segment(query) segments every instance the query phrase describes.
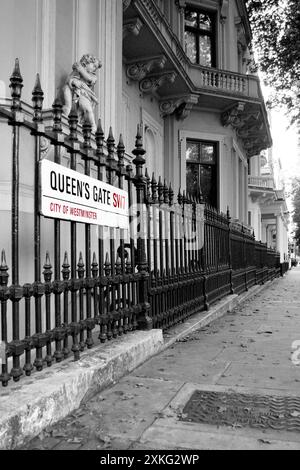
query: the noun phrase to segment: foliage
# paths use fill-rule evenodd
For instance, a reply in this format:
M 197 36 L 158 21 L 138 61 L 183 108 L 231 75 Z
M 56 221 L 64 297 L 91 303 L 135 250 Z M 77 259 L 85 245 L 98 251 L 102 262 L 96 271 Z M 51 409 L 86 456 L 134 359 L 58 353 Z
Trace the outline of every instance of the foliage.
M 292 184 L 292 190 L 291 192 L 292 196 L 292 200 L 294 208 L 293 215 L 293 221 L 295 225 L 295 235 L 296 241 L 298 246 L 300 246 L 300 178 L 294 178 Z
M 299 0 L 246 0 L 253 36 L 253 48 L 266 85 L 270 86 L 274 91 L 271 96 L 268 103 L 269 107 L 284 107 L 288 114 L 289 120 L 292 125 L 295 121 L 300 125 L 300 4 Z

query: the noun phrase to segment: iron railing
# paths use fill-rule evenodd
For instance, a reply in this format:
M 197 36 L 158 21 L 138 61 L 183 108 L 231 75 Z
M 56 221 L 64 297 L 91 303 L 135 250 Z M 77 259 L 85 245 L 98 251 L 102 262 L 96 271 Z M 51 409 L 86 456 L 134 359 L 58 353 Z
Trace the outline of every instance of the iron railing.
M 12 136 L 12 148 L 11 161 L 3 159 L 3 165 L 12 165 L 11 188 L 11 219 L 10 262 L 2 249 L 0 269 L 1 343 L 5 345 L 0 380 L 5 387 L 11 378 L 17 382 L 24 374 L 30 376 L 34 369 L 39 371 L 72 355 L 77 361 L 82 351 L 93 347 L 97 342 L 104 343 L 136 329 L 167 328 L 195 313 L 208 308 L 215 301 L 234 292 L 240 293 L 257 283 L 262 283 L 280 274 L 279 254 L 256 241 L 248 229 L 231 221 L 229 211 L 225 215 L 203 204 L 201 194 L 195 198 L 179 191 L 175 201 L 173 187 L 154 175 L 150 178 L 145 167 L 145 154 L 139 128 L 132 162 L 125 166 L 125 149 L 121 135 L 117 148 L 111 129 L 106 143 L 100 121 L 93 141 L 90 124 L 84 123 L 82 127 L 83 141 L 80 142 L 77 110 L 74 104 L 68 118 L 69 135 L 64 135 L 62 125 L 62 104 L 57 97 L 52 108 L 53 126 L 46 130 L 43 121 L 43 93 L 38 77 L 32 94 L 33 118 L 29 120 L 22 110 L 21 93 L 23 82 L 17 60 L 10 82 L 12 100 L 10 109 L 0 106 L 0 117 L 10 125 Z M 66 152 L 71 169 L 79 171 L 127 191 L 129 202 L 129 229 L 97 227 L 72 221 L 45 218 L 40 212 L 40 182 L 41 139 L 46 139 L 50 144 L 49 158 L 63 166 Z M 24 149 L 21 144 L 21 137 L 27 132 L 34 141 L 34 154 L 30 160 L 34 176 L 33 193 L 34 202 L 32 226 L 33 278 L 30 278 L 31 267 L 24 253 L 20 257 L 20 240 L 30 246 L 28 229 L 21 225 L 20 196 L 20 183 L 24 169 L 20 164 Z M 9 245 L 4 236 L 3 246 Z

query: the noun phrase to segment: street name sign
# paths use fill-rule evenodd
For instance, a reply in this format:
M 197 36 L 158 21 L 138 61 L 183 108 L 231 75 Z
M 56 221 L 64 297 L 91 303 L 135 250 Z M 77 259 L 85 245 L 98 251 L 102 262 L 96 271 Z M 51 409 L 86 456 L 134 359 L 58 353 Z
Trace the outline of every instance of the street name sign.
M 128 229 L 129 225 L 128 200 L 128 193 L 123 190 L 47 160 L 40 161 L 40 178 L 41 184 L 40 213 L 46 217 L 110 227 Z

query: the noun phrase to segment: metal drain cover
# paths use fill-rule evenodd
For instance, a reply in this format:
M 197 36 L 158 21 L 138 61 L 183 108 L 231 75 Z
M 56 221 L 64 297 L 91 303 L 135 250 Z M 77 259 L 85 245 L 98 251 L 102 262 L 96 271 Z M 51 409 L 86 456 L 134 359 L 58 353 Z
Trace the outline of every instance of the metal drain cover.
M 236 393 L 231 393 L 203 391 L 198 391 L 194 392 L 190 399 L 185 406 L 182 415 L 181 420 L 190 422 L 229 426 L 234 427 L 247 427 L 289 431 L 300 432 L 300 398 L 290 397 L 264 396 Z

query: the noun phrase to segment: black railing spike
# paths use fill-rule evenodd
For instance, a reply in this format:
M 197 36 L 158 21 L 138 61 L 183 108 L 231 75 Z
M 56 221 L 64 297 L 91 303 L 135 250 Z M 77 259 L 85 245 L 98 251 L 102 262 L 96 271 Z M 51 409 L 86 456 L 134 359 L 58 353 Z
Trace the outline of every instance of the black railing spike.
M 5 251 L 6 250 L 2 249 L 1 254 L 0 277 L 0 285 L 5 286 L 7 285 L 9 276 L 7 272 L 8 271 L 8 267 L 6 261 L 6 256 Z
M 113 143 L 114 145 L 115 141 L 113 134 L 112 127 L 111 125 L 109 129 L 109 134 L 107 140 L 108 145 L 109 143 L 111 144 Z
M 34 88 L 32 92 L 32 99 L 34 111 L 33 121 L 36 122 L 42 122 L 42 107 L 44 98 L 44 94 L 42 88 L 41 89 L 40 77 L 38 73 L 37 72 Z
M 180 206 L 181 204 L 182 206 L 183 201 L 183 197 L 181 192 L 181 188 L 179 188 L 177 199 L 177 200 Z
M 160 175 L 157 187 L 158 189 L 158 199 L 160 204 L 163 204 L 164 202 L 164 194 L 162 180 Z
M 77 264 L 77 268 L 78 276 L 79 278 L 83 278 L 85 270 L 85 266 L 84 264 L 82 252 L 80 252 L 79 257 L 79 259 Z
M 121 132 L 119 139 L 118 148 L 123 151 L 124 150 L 125 152 L 125 147 L 122 133 Z
M 20 68 L 19 59 L 17 58 L 15 59 L 14 68 L 12 74 L 10 78 L 19 79 L 19 80 L 21 79 L 23 80 L 21 75 Z
M 148 172 L 148 168 L 145 169 L 146 188 L 146 197 L 149 203 L 151 200 L 151 180 Z
M 81 251 L 80 250 L 79 257 L 79 258 L 77 266 L 84 266 L 83 256 Z
M 33 95 L 35 93 L 41 94 L 44 94 L 41 86 L 40 77 L 39 73 L 36 74 L 36 79 L 33 91 Z
M 152 176 L 151 184 L 152 200 L 153 202 L 157 202 L 158 197 L 157 188 L 157 181 L 156 181 L 154 172 L 153 171 Z
M 120 134 L 119 140 L 117 148 L 118 162 L 118 168 L 122 175 L 124 174 L 124 169 L 125 165 L 124 163 L 125 151 L 125 147 L 122 134 Z
M 126 274 L 130 274 L 132 270 L 131 261 L 131 256 L 130 251 L 127 251 L 126 268 Z
M 169 192 L 166 180 L 165 178 L 164 181 L 163 189 L 164 195 L 164 203 L 167 204 L 169 203 Z
M 93 263 L 94 265 L 97 264 L 98 265 L 96 253 L 94 252 L 93 253 L 92 265 Z
M 73 102 L 70 113 L 69 112 L 68 120 L 70 131 L 70 140 L 73 141 L 77 141 L 78 139 L 77 135 L 78 121 L 79 117 L 78 116 L 77 106 L 75 102 Z
M 72 106 L 70 112 L 68 116 L 69 120 L 71 118 L 73 118 L 78 120 L 78 112 L 77 105 L 75 101 L 73 101 Z
M 118 254 L 115 265 L 116 270 L 116 274 L 118 275 L 121 274 L 122 265 L 120 256 Z
M 61 132 L 62 130 L 62 111 L 63 105 L 58 93 L 57 93 L 56 97 L 52 105 L 53 126 L 53 132 Z
M 140 126 L 138 124 L 137 129 L 137 134 L 136 136 L 135 147 L 132 151 L 132 153 L 135 157 L 133 161 L 133 165 L 134 164 L 136 168 L 136 172 L 135 179 L 138 184 L 140 191 L 144 183 L 143 178 L 143 167 L 145 163 L 145 159 L 144 156 L 146 152 L 144 148 L 143 147 L 143 142 L 140 130 Z
M 137 124 L 137 132 L 136 139 L 142 139 L 141 129 L 141 125 L 139 124 Z
M 51 267 L 52 269 L 52 265 L 51 264 L 49 251 L 46 251 L 45 262 L 44 266 Z
M 10 83 L 9 87 L 11 88 L 12 106 L 12 110 L 15 111 L 21 110 L 21 101 L 20 103 L 21 94 L 23 86 L 23 80 L 22 76 L 20 72 L 19 60 L 17 57 L 15 60 L 14 68 L 12 74 L 10 78 Z
M 64 256 L 64 258 L 62 266 L 62 272 L 63 280 L 68 280 L 70 275 L 70 264 L 69 264 L 67 251 L 65 251 Z
M 141 127 L 139 123 L 137 126 L 137 131 L 135 143 L 135 148 L 133 152 L 131 152 L 135 155 L 139 155 L 140 156 L 145 154 L 146 153 L 144 149 L 143 148 L 143 140 L 142 138 Z
M 171 183 L 170 183 L 168 191 L 169 193 L 169 202 L 170 206 L 173 205 L 174 199 L 174 193 Z
M 1 267 L 5 266 L 5 267 L 7 266 L 6 261 L 6 256 L 5 251 L 6 250 L 2 249 L 1 254 Z
M 109 254 L 107 251 L 106 254 L 104 266 L 105 275 L 108 276 L 109 276 L 111 267 L 110 261 Z
M 96 253 L 94 252 L 91 266 L 91 270 L 93 278 L 96 278 L 98 276 L 99 266 L 97 260 Z
M 95 135 L 96 141 L 97 143 L 97 138 L 105 139 L 104 138 L 104 132 L 102 126 L 102 122 L 100 118 L 98 121 L 98 123 Z
M 92 130 L 92 126 L 89 120 L 87 119 L 86 118 L 83 124 L 82 129 L 84 141 L 84 147 L 87 148 L 91 148 L 91 142 Z
M 43 267 L 44 269 L 43 273 L 45 281 L 45 282 L 49 282 L 51 281 L 52 273 L 52 266 L 51 264 L 49 252 L 47 250 L 45 260 Z

